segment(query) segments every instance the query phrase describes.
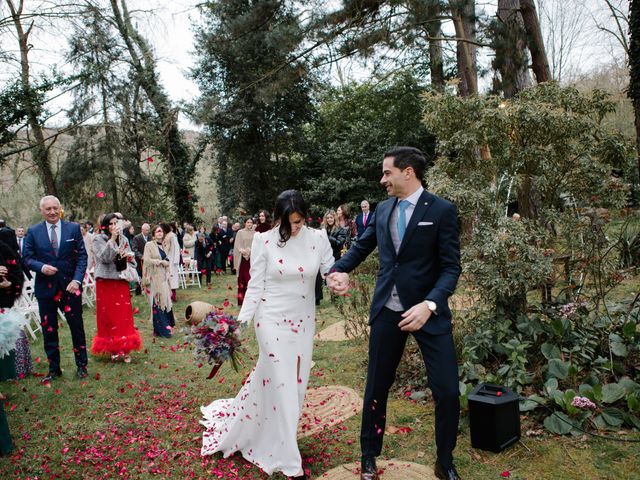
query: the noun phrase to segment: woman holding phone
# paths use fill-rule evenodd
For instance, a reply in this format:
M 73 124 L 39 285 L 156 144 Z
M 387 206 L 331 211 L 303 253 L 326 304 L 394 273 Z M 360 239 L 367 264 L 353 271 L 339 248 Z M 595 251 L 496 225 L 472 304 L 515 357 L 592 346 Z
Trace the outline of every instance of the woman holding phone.
M 91 353 L 95 355 L 110 355 L 113 361 L 122 360 L 126 363 L 130 362 L 129 352 L 142 349 L 142 343 L 139 332 L 134 325 L 130 293 L 129 282 L 120 276 L 130 263 L 134 268 L 136 263 L 128 241 L 123 235 L 119 227 L 119 220 L 115 214 L 109 212 L 102 220 L 100 226 L 100 232 L 93 237 L 93 248 L 96 264 L 95 270 L 96 286 L 96 311 L 97 333 L 92 342 Z

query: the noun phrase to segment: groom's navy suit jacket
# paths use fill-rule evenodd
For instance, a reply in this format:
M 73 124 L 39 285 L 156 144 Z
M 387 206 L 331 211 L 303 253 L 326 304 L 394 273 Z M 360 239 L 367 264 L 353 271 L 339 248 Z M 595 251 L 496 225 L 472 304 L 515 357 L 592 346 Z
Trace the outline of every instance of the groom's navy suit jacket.
M 83 238 L 79 225 L 71 222 L 61 221 L 61 229 L 57 256 L 53 251 L 50 241 L 46 221 L 30 226 L 25 240 L 23 250 L 23 262 L 27 267 L 36 272 L 34 291 L 36 298 L 54 298 L 60 292 L 64 292 L 71 280 L 75 280 L 82 286 L 88 260 Z M 47 276 L 40 272 L 45 263 L 58 268 L 56 275 Z
M 427 333 L 437 335 L 451 333 L 451 313 L 448 303 L 449 296 L 454 292 L 461 270 L 460 263 L 459 230 L 456 207 L 451 203 L 424 190 L 418 200 L 397 253 L 394 248 L 389 224 L 390 217 L 397 203 L 396 197 L 381 202 L 368 220 L 365 231 L 355 244 L 334 265 L 333 270 L 341 272 L 349 272 L 359 265 L 377 246 L 380 259 L 380 266 L 370 313 L 370 324 L 374 321 L 388 300 L 395 284 L 401 304 L 407 309 L 425 300 L 431 300 L 437 304 L 437 315 L 432 315 L 422 329 Z

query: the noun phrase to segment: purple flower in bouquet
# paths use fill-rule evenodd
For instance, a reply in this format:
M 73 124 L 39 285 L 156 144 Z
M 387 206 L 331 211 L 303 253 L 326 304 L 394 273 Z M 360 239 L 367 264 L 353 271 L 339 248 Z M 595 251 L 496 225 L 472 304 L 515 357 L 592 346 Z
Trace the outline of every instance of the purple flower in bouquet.
M 186 338 L 194 345 L 194 364 L 206 363 L 214 366 L 209 378 L 213 377 L 221 365 L 227 360 L 231 360 L 233 368 L 238 371 L 238 363 L 237 355 L 241 342 L 239 332 L 240 324 L 233 316 L 224 314 L 223 310 L 219 309 L 210 313 L 199 323 L 192 326 Z

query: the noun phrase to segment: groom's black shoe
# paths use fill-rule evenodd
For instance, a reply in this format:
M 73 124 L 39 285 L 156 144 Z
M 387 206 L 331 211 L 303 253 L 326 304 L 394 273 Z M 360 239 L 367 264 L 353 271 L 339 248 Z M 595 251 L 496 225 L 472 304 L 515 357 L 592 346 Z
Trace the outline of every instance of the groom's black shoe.
M 369 456 L 363 456 L 361 462 L 361 469 L 360 480 L 379 480 L 376 464 L 375 457 Z
M 437 460 L 434 467 L 434 473 L 437 478 L 443 480 L 461 480 L 453 464 L 447 469 L 443 468 L 441 464 Z
M 53 380 L 62 376 L 62 372 L 59 368 L 58 370 L 50 370 L 46 376 L 42 378 L 41 383 L 46 384 L 44 383 L 49 383 Z

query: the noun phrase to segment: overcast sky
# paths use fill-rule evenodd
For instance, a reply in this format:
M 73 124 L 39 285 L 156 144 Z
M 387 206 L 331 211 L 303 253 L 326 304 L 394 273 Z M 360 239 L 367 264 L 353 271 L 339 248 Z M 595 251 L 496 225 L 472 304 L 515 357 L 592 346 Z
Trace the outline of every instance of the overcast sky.
M 198 88 L 188 77 L 188 69 L 193 66 L 193 25 L 199 16 L 196 6 L 199 0 L 128 0 L 129 9 L 152 10 L 152 13 L 142 13 L 136 16 L 138 26 L 154 47 L 158 58 L 158 68 L 162 82 L 174 101 L 190 101 L 198 95 Z M 571 52 L 572 73 L 593 69 L 610 61 L 613 55 L 619 54 L 620 49 L 609 36 L 597 33 L 594 22 L 607 23 L 611 28 L 612 22 L 608 17 L 604 0 L 542 0 L 550 12 L 558 11 L 558 6 L 565 6 L 560 12 L 565 12 L 564 26 L 560 25 L 558 18 L 554 20 L 555 30 L 559 32 L 561 27 L 567 29 L 567 21 L 580 30 L 580 34 Z M 34 32 L 31 41 L 33 49 L 30 55 L 33 63 L 33 73 L 49 69 L 52 64 L 64 65 L 62 54 L 66 47 L 65 27 L 57 26 L 57 32 L 50 26 Z M 10 29 L 0 36 L 0 47 L 4 50 L 15 51 L 18 44 Z M 478 0 L 478 12 L 482 10 L 492 15 L 495 11 L 496 0 Z M 0 82 L 15 78 L 18 66 L 14 64 L 0 71 Z M 349 75 L 362 76 L 365 71 L 351 64 L 343 64 L 343 70 Z M 40 2 L 56 4 L 55 0 L 26 0 L 27 5 L 34 5 Z M 612 0 L 628 11 L 628 0 Z M 3 1 L 0 8 L 3 18 L 8 13 Z M 62 109 L 68 97 L 62 97 L 57 101 Z M 181 125 L 194 128 L 182 117 Z M 491 61 L 485 56 L 485 62 Z M 581 22 L 574 21 L 582 18 Z M 62 124 L 64 119 L 59 117 Z

